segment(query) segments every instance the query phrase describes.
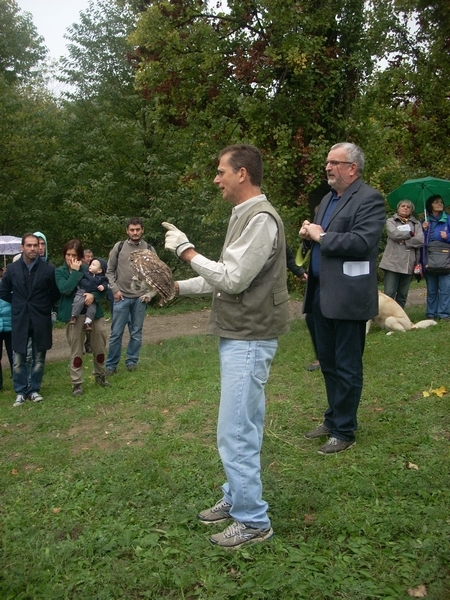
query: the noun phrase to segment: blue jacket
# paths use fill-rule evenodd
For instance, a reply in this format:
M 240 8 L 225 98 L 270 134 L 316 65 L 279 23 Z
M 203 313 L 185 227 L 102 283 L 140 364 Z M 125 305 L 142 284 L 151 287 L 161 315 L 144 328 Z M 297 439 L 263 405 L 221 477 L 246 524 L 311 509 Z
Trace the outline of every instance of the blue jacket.
M 439 218 L 436 217 L 431 214 L 427 214 L 427 220 L 429 224 L 428 230 L 425 233 L 425 245 L 428 245 L 431 241 L 436 240 L 444 242 L 450 243 L 450 216 L 443 211 Z M 447 231 L 447 239 L 443 240 L 440 235 L 441 231 Z
M 8 302 L 0 298 L 0 332 L 10 332 L 12 328 L 11 327 L 11 303 Z

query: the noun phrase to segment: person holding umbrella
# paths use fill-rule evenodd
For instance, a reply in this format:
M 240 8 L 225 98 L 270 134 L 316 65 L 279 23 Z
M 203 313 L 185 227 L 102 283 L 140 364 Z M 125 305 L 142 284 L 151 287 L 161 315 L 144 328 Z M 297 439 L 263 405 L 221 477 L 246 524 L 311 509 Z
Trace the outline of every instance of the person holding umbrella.
M 387 242 L 379 267 L 384 270 L 384 293 L 395 300 L 404 309 L 414 271 L 414 266 L 419 258 L 418 254 L 424 242 L 424 236 L 421 224 L 413 215 L 415 207 L 410 200 L 399 200 L 397 207 L 397 212 L 386 221 Z
M 424 269 L 427 288 L 427 294 L 426 317 L 432 319 L 439 318 L 445 320 L 450 320 L 450 272 L 446 273 L 434 273 L 429 271 L 426 267 L 426 257 L 424 261 Z M 425 233 L 425 243 L 423 256 L 425 257 L 430 244 L 435 241 L 447 243 L 450 248 L 450 217 L 444 210 L 444 202 L 440 195 L 435 194 L 429 197 L 426 203 L 426 217 L 422 224 L 423 229 Z

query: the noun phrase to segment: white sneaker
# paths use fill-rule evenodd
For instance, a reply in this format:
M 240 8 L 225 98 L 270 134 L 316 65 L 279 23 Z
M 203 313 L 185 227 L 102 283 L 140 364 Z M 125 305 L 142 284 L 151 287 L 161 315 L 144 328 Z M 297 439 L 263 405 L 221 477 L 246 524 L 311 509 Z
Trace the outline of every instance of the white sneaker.
M 198 518 L 202 523 L 207 524 L 212 524 L 221 523 L 226 521 L 232 519 L 229 513 L 231 505 L 227 503 L 224 499 L 220 499 L 213 507 L 202 512 L 198 514 Z
M 34 402 L 35 403 L 40 402 L 44 399 L 43 398 L 39 393 L 35 392 L 34 392 L 29 396 L 30 401 Z
M 270 540 L 274 534 L 273 529 L 270 527 L 266 529 L 257 529 L 251 528 L 240 522 L 235 521 L 222 532 L 211 536 L 210 541 L 212 544 L 217 545 L 226 549 L 236 549 L 246 545 Z
M 26 402 L 26 398 L 23 395 L 19 394 L 16 397 L 16 399 L 13 405 L 13 407 L 21 406 L 22 405 Z

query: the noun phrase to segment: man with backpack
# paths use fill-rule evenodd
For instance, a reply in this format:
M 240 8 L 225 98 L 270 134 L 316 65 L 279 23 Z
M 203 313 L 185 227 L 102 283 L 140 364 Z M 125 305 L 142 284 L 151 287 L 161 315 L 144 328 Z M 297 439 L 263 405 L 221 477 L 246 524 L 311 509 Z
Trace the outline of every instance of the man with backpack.
M 123 333 L 128 323 L 130 336 L 127 348 L 125 363 L 128 372 L 136 369 L 142 342 L 142 331 L 146 308 L 146 304 L 141 299 L 145 292 L 144 286 L 139 286 L 132 278 L 133 274 L 131 268 L 129 258 L 132 251 L 148 249 L 155 252 L 154 248 L 146 243 L 143 239 L 144 229 L 142 218 L 133 217 L 128 220 L 126 226 L 127 240 L 117 242 L 109 254 L 108 267 L 106 273 L 114 299 L 114 308 L 112 316 L 112 321 L 108 355 L 106 362 L 106 375 L 113 375 L 117 370 L 121 355 Z

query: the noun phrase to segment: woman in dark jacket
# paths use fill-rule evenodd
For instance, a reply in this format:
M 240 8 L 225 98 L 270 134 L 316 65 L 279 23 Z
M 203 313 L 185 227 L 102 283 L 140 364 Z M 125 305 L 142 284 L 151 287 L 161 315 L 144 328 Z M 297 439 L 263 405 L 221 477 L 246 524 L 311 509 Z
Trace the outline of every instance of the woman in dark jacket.
M 426 314 L 427 318 L 433 319 L 438 318 L 446 320 L 450 320 L 450 273 L 440 274 L 435 274 L 427 271 L 425 263 L 424 268 L 427 287 L 427 301 Z M 435 241 L 446 242 L 450 245 L 450 216 L 444 212 L 444 204 L 442 198 L 438 195 L 433 195 L 427 200 L 426 204 L 427 218 L 422 224 L 425 235 L 425 244 L 424 246 L 425 256 L 430 242 Z M 424 263 L 428 262 L 424 259 Z
M 55 276 L 57 285 L 61 295 L 58 307 L 58 320 L 68 323 L 71 318 L 73 300 L 77 291 L 77 287 L 88 267 L 82 263 L 84 254 L 81 241 L 77 239 L 71 239 L 65 245 L 63 251 L 64 265 L 56 270 Z M 95 301 L 97 305 L 95 317 L 91 325 L 92 329 L 90 340 L 94 364 L 94 374 L 96 383 L 104 387 L 109 387 L 110 383 L 105 378 L 105 360 L 107 336 L 103 310 L 99 301 L 107 295 L 107 291 L 100 292 L 85 293 L 85 303 L 86 307 Z M 66 326 L 66 337 L 71 350 L 70 365 L 70 374 L 73 386 L 73 396 L 79 396 L 83 394 L 83 350 L 85 337 L 84 324 L 86 311 L 84 310 L 75 323 Z

